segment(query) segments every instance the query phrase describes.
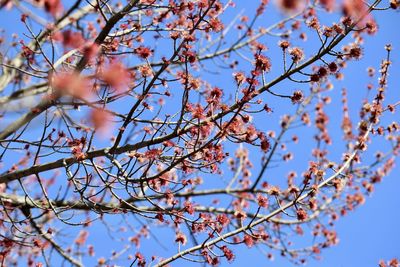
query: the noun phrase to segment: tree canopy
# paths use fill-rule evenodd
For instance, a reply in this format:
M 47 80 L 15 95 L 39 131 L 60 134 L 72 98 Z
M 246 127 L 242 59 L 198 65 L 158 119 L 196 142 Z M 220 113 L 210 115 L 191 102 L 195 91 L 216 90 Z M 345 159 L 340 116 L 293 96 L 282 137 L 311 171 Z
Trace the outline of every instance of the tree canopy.
M 379 20 L 383 15 L 399 13 L 400 1 L 318 0 L 237 1 L 233 0 L 2 0 L 1 4 L 0 73 L 0 258 L 3 267 L 24 263 L 28 266 L 117 266 L 218 265 L 233 261 L 241 255 L 236 248 L 242 246 L 261 249 L 260 257 L 271 259 L 280 255 L 295 263 L 304 263 L 313 258 L 320 258 L 321 250 L 338 244 L 335 222 L 365 202 L 366 198 L 393 168 L 400 149 L 399 116 L 400 93 L 391 87 L 390 75 L 400 54 L 388 39 L 369 56 L 364 49 L 374 40 L 381 29 L 394 26 Z M 394 259 L 380 266 L 400 266 Z

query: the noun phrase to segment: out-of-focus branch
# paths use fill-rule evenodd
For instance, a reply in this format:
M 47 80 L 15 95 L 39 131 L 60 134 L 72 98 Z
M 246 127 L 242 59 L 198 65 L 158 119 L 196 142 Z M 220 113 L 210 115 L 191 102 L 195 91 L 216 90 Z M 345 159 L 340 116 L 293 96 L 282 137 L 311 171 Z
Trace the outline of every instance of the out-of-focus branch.
M 6 127 L 0 134 L 0 140 L 10 137 L 14 133 L 24 125 L 39 115 L 46 110 L 53 106 L 56 101 L 60 96 L 59 94 L 49 96 L 45 97 L 38 105 L 34 107 L 28 112 L 23 115 L 11 124 Z M 105 40 L 109 33 L 115 25 L 120 20 L 135 6 L 139 3 L 139 0 L 135 0 L 129 2 L 123 9 L 111 17 L 107 22 L 94 41 L 98 44 L 100 44 Z M 87 63 L 87 58 L 83 57 L 79 62 L 75 68 L 75 72 L 80 73 L 84 68 Z M 40 38 L 37 39 L 40 40 Z M 1 80 L 0 83 L 1 86 Z
M 45 41 L 48 36 L 52 31 L 56 31 L 62 29 L 70 24 L 74 21 L 78 20 L 83 17 L 87 15 L 92 8 L 93 10 L 93 6 L 96 2 L 96 0 L 92 0 L 89 4 L 77 10 L 78 6 L 74 5 L 59 19 L 55 23 L 53 29 L 48 29 L 44 31 L 36 38 L 38 40 L 33 40 L 26 46 L 32 50 L 35 50 L 38 45 Z M 23 53 L 18 54 L 10 63 L 14 68 L 8 69 L 10 68 L 5 68 L 3 73 L 0 77 L 0 92 L 2 92 L 6 87 L 15 77 L 18 71 L 16 69 L 20 68 L 24 62 Z M 81 3 L 78 0 L 77 3 Z

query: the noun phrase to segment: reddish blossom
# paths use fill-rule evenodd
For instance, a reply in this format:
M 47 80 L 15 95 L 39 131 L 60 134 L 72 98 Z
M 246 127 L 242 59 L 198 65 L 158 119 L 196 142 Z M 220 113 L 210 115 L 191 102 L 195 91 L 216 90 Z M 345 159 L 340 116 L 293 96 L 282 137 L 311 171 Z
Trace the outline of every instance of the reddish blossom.
M 303 101 L 303 95 L 302 91 L 295 91 L 291 97 L 291 100 L 293 104 L 299 103 Z
M 302 221 L 306 220 L 308 216 L 306 211 L 304 209 L 300 208 L 299 209 L 298 208 L 296 212 L 297 216 L 297 219 L 301 221 Z
M 270 148 L 270 144 L 268 139 L 264 137 L 261 142 L 261 148 L 263 152 L 268 152 L 268 151 Z
M 246 79 L 245 75 L 241 72 L 237 72 L 239 73 L 234 73 L 233 75 L 236 82 L 238 86 L 242 84 Z
M 151 76 L 153 72 L 152 71 L 151 67 L 150 67 L 147 65 L 143 65 L 139 67 L 139 72 L 141 73 L 142 77 L 147 77 Z
M 190 50 L 186 51 L 184 51 L 183 54 L 188 62 L 192 64 L 196 62 L 197 58 L 197 56 L 195 52 Z
M 214 87 L 209 94 L 208 99 L 207 97 L 207 102 L 210 103 L 219 104 L 222 97 L 223 93 L 221 89 L 217 87 Z
M 221 21 L 217 18 L 213 18 L 209 21 L 209 25 L 211 29 L 215 32 L 221 32 L 219 31 L 223 30 L 224 26 Z
M 254 241 L 253 237 L 252 237 L 249 235 L 245 235 L 243 241 L 246 245 L 246 246 L 250 248 L 251 247 L 254 245 Z
M 85 58 L 89 61 L 94 58 L 96 57 L 100 50 L 100 48 L 98 44 L 96 43 L 86 43 L 82 49 L 82 53 Z
M 296 12 L 305 7 L 307 1 L 305 0 L 276 0 L 276 2 L 278 6 L 282 11 L 290 13 Z
M 74 243 L 80 246 L 81 246 L 85 244 L 89 234 L 87 231 L 80 231 L 79 235 L 78 236 L 75 240 Z
M 206 118 L 205 117 L 205 112 L 203 108 L 200 104 L 196 104 L 193 108 L 190 109 L 192 114 L 193 118 L 200 119 Z
M 284 50 L 286 50 L 290 45 L 290 43 L 288 41 L 284 40 L 279 42 L 279 46 Z
M 302 50 L 298 47 L 293 47 L 293 48 L 289 50 L 289 54 L 292 56 L 292 60 L 296 63 L 297 63 L 303 59 L 304 58 L 304 54 Z
M 87 80 L 77 73 L 73 72 L 74 73 L 59 73 L 50 75 L 49 79 L 52 87 L 61 94 L 66 95 L 70 95 L 81 98 L 87 96 L 89 92 L 89 85 Z
M 334 0 L 319 0 L 320 4 L 327 10 L 329 11 L 333 11 L 335 6 L 336 1 Z
M 144 153 L 144 157 L 147 159 L 152 160 L 156 159 L 160 154 L 161 156 L 161 152 L 163 152 L 159 149 L 151 149 L 149 150 Z
M 216 218 L 219 223 L 223 226 L 224 226 L 224 227 L 228 225 L 230 221 L 228 217 L 224 214 L 220 214 L 216 216 L 218 217 Z
M 400 265 L 400 261 L 398 259 L 394 258 L 388 262 L 388 265 L 391 267 L 399 267 Z
M 367 6 L 363 0 L 345 0 L 343 1 L 343 5 L 342 7 L 344 15 L 350 17 L 355 21 L 362 19 L 362 17 L 367 15 Z
M 111 118 L 110 113 L 105 110 L 100 108 L 95 108 L 97 109 L 93 109 L 90 114 L 90 119 L 96 129 L 103 129 L 109 125 Z
M 338 69 L 338 65 L 334 62 L 330 62 L 332 63 L 329 63 L 328 67 L 331 72 L 336 72 Z
M 264 208 L 268 207 L 268 199 L 264 196 L 262 194 L 258 194 L 257 197 L 257 201 L 259 206 Z
M 187 239 L 185 235 L 181 232 L 178 232 L 176 235 L 175 242 L 182 243 L 180 244 L 185 245 L 187 243 Z
M 60 16 L 63 11 L 63 7 L 62 2 L 61 0 L 44 0 L 44 7 L 46 12 L 50 13 L 53 17 L 57 17 Z
M 57 32 L 53 34 L 52 38 L 57 41 L 62 43 L 65 48 L 73 48 L 73 49 L 81 47 L 85 44 L 85 40 L 83 37 L 81 32 L 74 32 L 71 30 L 66 30 L 62 32 Z
M 185 201 L 184 205 L 186 212 L 187 212 L 191 215 L 193 215 L 195 211 L 194 207 L 192 203 L 188 201 Z
M 234 255 L 232 251 L 226 246 L 222 246 L 221 249 L 223 251 L 224 255 L 229 262 L 233 261 L 235 256 Z
M 269 72 L 271 69 L 271 64 L 269 58 L 266 57 L 260 54 L 256 54 L 258 55 L 255 55 L 255 62 L 256 70 L 260 70 L 262 71 Z
M 99 73 L 99 78 L 101 79 L 107 84 L 114 88 L 114 89 L 121 90 L 125 87 L 126 88 L 128 88 L 131 78 L 130 72 L 126 68 L 123 64 L 119 62 L 114 62 L 116 63 L 111 63 L 106 69 Z
M 134 53 L 138 55 L 140 57 L 146 59 L 152 55 L 152 50 L 150 48 L 142 46 L 140 46 L 134 49 Z

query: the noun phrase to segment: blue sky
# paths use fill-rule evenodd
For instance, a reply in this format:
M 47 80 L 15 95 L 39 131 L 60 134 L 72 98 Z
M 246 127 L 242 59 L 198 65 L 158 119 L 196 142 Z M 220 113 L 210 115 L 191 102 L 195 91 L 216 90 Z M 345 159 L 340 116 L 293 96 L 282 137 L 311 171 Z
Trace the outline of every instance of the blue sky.
M 399 211 L 400 197 L 399 189 L 400 185 L 399 169 L 397 165 L 389 176 L 385 177 L 382 183 L 377 185 L 374 192 L 367 198 L 366 203 L 344 217 L 340 218 L 336 224 L 336 228 L 340 241 L 338 245 L 321 251 L 322 261 L 310 260 L 306 266 L 313 267 L 321 266 L 334 267 L 368 267 L 377 266 L 380 259 L 388 260 L 400 256 L 400 229 L 399 225 L 400 215 Z M 342 84 L 349 90 L 349 109 L 358 112 L 357 101 L 361 95 L 365 93 L 366 77 L 366 68 L 369 64 L 378 67 L 378 63 L 385 54 L 383 48 L 385 44 L 391 43 L 394 49 L 391 59 L 394 64 L 390 72 L 388 95 L 388 100 L 398 100 L 400 96 L 400 80 L 396 77 L 400 77 L 400 31 L 396 30 L 396 25 L 400 25 L 400 12 L 393 11 L 381 13 L 377 12 L 374 16 L 379 24 L 379 34 L 366 39 L 364 49 L 364 59 L 360 62 L 353 62 L 345 72 L 345 79 Z M 245 266 L 251 262 L 252 266 L 293 266 L 288 261 L 276 255 L 274 262 L 269 262 L 260 258 L 258 249 L 250 250 L 243 246 L 235 251 L 240 255 L 232 265 L 225 264 L 221 266 Z M 390 115 L 389 120 L 400 122 L 400 115 Z
M 398 173 L 399 168 L 396 168 L 389 176 L 384 178 L 383 183 L 377 185 L 374 192 L 367 199 L 366 203 L 337 222 L 336 227 L 340 241 L 339 245 L 322 251 L 322 261 L 311 260 L 307 266 L 312 267 L 316 266 L 341 267 L 376 266 L 381 258 L 386 260 L 396 257 L 400 257 L 400 228 L 398 223 L 400 218 L 399 208 L 400 200 L 399 188 L 400 184 Z M 394 11 L 377 13 L 376 18 L 380 27 L 378 34 L 367 39 L 364 48 L 365 57 L 359 62 L 354 62 L 344 71 L 345 80 L 336 84 L 334 103 L 328 108 L 332 114 L 338 111 L 339 117 L 332 116 L 332 133 L 339 132 L 337 126 L 340 122 L 340 99 L 338 95 L 342 86 L 346 86 L 349 91 L 349 103 L 352 114 L 356 115 L 359 109 L 360 100 L 365 96 L 365 87 L 368 81 L 366 73 L 366 67 L 371 65 L 379 68 L 380 61 L 385 57 L 384 44 L 392 43 L 394 49 L 392 59 L 394 66 L 391 70 L 389 81 L 389 91 L 387 96 L 388 102 L 400 99 L 400 81 L 395 77 L 400 77 L 400 32 L 395 28 L 400 22 L 399 13 Z M 291 263 L 277 255 L 272 263 L 265 258 L 257 248 L 248 249 L 245 245 L 232 247 L 237 256 L 235 261 L 229 264 L 224 260 L 220 266 L 244 266 L 248 265 L 255 266 L 291 266 Z M 101 256 L 102 253 L 109 254 L 111 249 L 108 242 L 99 242 L 99 237 L 106 234 L 102 226 L 92 227 L 89 240 L 96 243 L 97 256 Z M 10 26 L 9 22 L 14 20 L 19 22 L 19 18 L 2 10 L 0 14 L 0 28 L 6 28 L 7 32 L 20 31 L 19 23 L 14 23 Z M 233 13 L 240 11 L 253 13 L 258 1 L 238 1 L 237 6 Z M 267 13 L 260 19 L 259 23 L 270 23 L 283 15 L 276 13 Z M 157 252 L 160 248 L 154 245 L 153 239 L 151 239 L 144 242 L 143 246 L 144 250 Z M 218 76 L 210 75 L 206 77 L 222 87 L 228 82 Z M 343 151 L 343 147 L 330 147 L 332 157 L 339 157 Z M 313 51 L 315 44 L 308 42 L 298 42 L 308 51 Z M 159 239 L 172 238 L 171 234 L 156 232 Z M 178 261 L 171 266 L 192 266 L 186 262 Z M 398 115 L 389 115 L 387 120 L 400 121 Z M 267 46 L 272 46 L 276 44 L 277 38 L 270 41 L 266 39 Z M 304 167 L 304 162 L 289 166 L 292 170 L 301 166 Z M 270 117 L 277 122 L 281 113 L 277 112 Z M 281 104 L 272 102 L 271 107 L 279 108 Z M 122 261 L 117 264 L 126 265 L 127 261 Z M 228 75 L 229 83 L 232 84 L 232 78 Z M 294 148 L 300 153 L 303 148 Z M 273 60 L 277 55 L 269 55 Z M 290 103 L 287 109 L 293 109 Z M 272 77 L 278 70 L 273 70 Z M 381 144 L 374 144 L 375 148 Z M 282 174 L 288 173 L 285 169 Z

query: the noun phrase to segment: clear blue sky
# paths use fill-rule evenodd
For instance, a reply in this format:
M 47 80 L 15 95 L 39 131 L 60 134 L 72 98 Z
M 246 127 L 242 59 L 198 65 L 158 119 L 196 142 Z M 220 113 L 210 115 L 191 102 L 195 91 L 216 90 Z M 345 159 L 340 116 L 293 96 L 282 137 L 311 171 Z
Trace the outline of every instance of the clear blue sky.
M 337 246 L 322 250 L 322 261 L 311 260 L 306 266 L 313 267 L 325 266 L 330 267 L 368 267 L 377 266 L 380 259 L 388 260 L 400 256 L 400 214 L 399 210 L 400 200 L 400 186 L 399 165 L 391 174 L 384 179 L 382 183 L 377 185 L 374 192 L 367 199 L 365 204 L 341 219 L 336 224 L 336 228 L 340 241 Z M 385 44 L 391 43 L 394 49 L 392 59 L 394 64 L 390 74 L 388 98 L 394 100 L 400 98 L 400 47 L 400 32 L 397 28 L 400 24 L 400 12 L 393 11 L 382 13 L 375 13 L 375 17 L 380 27 L 377 35 L 367 38 L 364 48 L 364 57 L 362 62 L 353 62 L 345 72 L 345 79 L 343 83 L 349 91 L 350 110 L 358 111 L 358 106 L 352 107 L 351 103 L 357 104 L 352 98 L 359 99 L 361 93 L 364 97 L 366 80 L 365 75 L 367 66 L 372 65 L 376 67 L 385 54 L 383 48 Z M 251 262 L 253 266 L 293 266 L 286 260 L 276 255 L 274 262 L 269 262 L 260 257 L 260 252 L 256 249 L 250 250 L 243 246 L 234 250 L 240 255 L 232 265 L 224 264 L 220 266 L 246 266 Z M 400 117 L 398 113 L 396 116 L 391 116 L 390 120 L 400 122 Z M 249 9 L 249 1 L 245 2 Z M 305 46 L 313 46 L 307 42 Z M 337 91 L 341 88 L 340 82 Z
M 311 260 L 307 266 L 348 267 L 362 267 L 377 266 L 380 259 L 388 260 L 394 257 L 400 257 L 400 229 L 399 225 L 400 215 L 399 209 L 400 201 L 400 178 L 398 174 L 400 169 L 396 168 L 388 177 L 384 178 L 382 184 L 378 184 L 371 196 L 367 198 L 366 203 L 355 211 L 340 219 L 336 224 L 336 228 L 340 241 L 339 245 L 322 251 L 322 261 Z M 351 104 L 358 104 L 357 100 L 361 99 L 365 91 L 365 86 L 368 81 L 365 70 L 367 66 L 372 65 L 378 68 L 381 60 L 386 54 L 383 48 L 386 43 L 392 43 L 394 49 L 392 59 L 395 65 L 390 74 L 388 99 L 400 99 L 400 80 L 396 78 L 400 76 L 400 31 L 396 28 L 400 27 L 400 15 L 397 11 L 381 13 L 376 16 L 380 29 L 377 35 L 367 39 L 364 49 L 365 57 L 361 62 L 354 62 L 345 72 L 345 80 L 343 84 L 337 83 L 337 91 L 344 85 L 349 89 L 350 109 L 352 108 Z M 290 262 L 276 254 L 274 262 L 267 260 L 257 248 L 249 249 L 243 245 L 232 248 L 237 256 L 235 261 L 229 264 L 224 260 L 220 266 L 230 266 L 234 267 L 249 266 L 293 266 Z M 10 20 L 19 20 L 19 18 L 13 17 L 1 11 L 0 16 L 0 28 L 6 28 L 8 33 L 13 31 L 14 24 L 9 24 Z M 236 11 L 253 12 L 258 1 L 243 1 L 239 0 Z M 96 241 L 97 256 L 101 256 L 102 252 L 109 253 L 111 249 L 107 242 L 100 242 Z M 91 229 L 90 240 L 98 240 L 99 236 L 105 235 L 104 228 L 99 227 Z M 151 250 L 157 247 L 152 244 L 153 240 L 148 240 L 143 244 L 143 248 Z M 179 261 L 171 266 L 193 266 L 185 262 Z M 306 42 L 304 46 L 311 50 L 314 45 Z M 400 121 L 399 117 L 392 116 L 390 120 Z M 160 239 L 169 238 L 167 234 L 158 236 Z M 333 151 L 333 154 L 342 152 L 342 147 L 337 151 Z M 224 83 L 224 81 L 219 78 L 214 81 Z M 357 112 L 359 106 L 355 106 L 353 112 Z M 271 18 L 280 17 L 276 13 Z M 267 16 L 264 21 L 272 21 Z M 122 260 L 121 265 L 128 264 Z M 21 30 L 16 26 L 15 31 Z M 335 124 L 335 118 L 331 124 Z

